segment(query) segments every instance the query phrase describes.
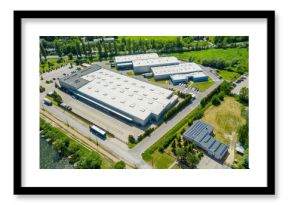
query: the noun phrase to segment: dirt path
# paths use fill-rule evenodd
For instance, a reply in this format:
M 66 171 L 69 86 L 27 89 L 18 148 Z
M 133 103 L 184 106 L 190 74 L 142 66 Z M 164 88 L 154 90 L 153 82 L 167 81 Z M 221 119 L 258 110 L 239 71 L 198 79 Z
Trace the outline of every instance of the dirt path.
M 41 110 L 41 114 L 53 122 L 61 128 L 68 132 L 74 136 L 82 142 L 99 153 L 111 159 L 115 162 L 117 162 L 121 160 L 99 146 L 92 142 L 84 136 L 70 127 L 46 111 Z M 126 168 L 131 168 L 130 166 L 126 165 Z
M 226 164 L 230 166 L 233 164 L 235 156 L 235 148 L 237 141 L 237 134 L 236 132 L 232 132 L 232 134 L 230 135 L 226 135 L 226 138 L 228 138 L 230 142 L 228 152 L 229 150 L 229 155 L 226 160 L 225 163 Z

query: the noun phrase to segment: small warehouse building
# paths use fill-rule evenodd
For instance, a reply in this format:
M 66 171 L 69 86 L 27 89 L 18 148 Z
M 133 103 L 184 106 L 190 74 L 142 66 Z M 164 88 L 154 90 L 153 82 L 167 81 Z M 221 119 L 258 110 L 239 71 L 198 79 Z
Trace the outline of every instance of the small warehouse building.
M 133 67 L 134 73 L 140 74 L 145 73 L 151 72 L 151 68 L 153 67 L 166 66 L 173 65 L 177 65 L 180 63 L 178 59 L 175 57 L 158 57 L 160 58 L 155 58 L 139 60 L 134 60 L 132 64 L 133 64 Z
M 156 53 L 150 53 L 146 54 L 141 54 L 133 55 L 119 56 L 115 57 L 115 62 L 118 69 L 133 69 L 133 61 L 138 60 L 152 59 L 159 58 L 158 54 Z
M 202 72 L 194 72 L 196 73 L 185 74 L 181 74 L 171 75 L 170 78 L 172 82 L 173 85 L 176 85 L 180 83 L 186 83 L 191 80 L 191 81 L 196 82 L 201 82 L 208 81 L 208 76 L 206 75 Z
M 183 134 L 184 139 L 185 139 L 193 143 L 198 147 L 205 151 L 208 155 L 219 161 L 221 161 L 225 159 L 228 154 L 228 146 L 220 142 L 213 137 L 213 132 L 214 128 L 210 125 L 200 120 L 196 120 L 188 130 Z
M 201 72 L 202 70 L 200 66 L 194 63 L 181 63 L 181 64 L 166 66 L 153 67 L 151 68 L 153 75 L 155 79 L 160 80 L 169 79 L 170 77 L 170 76 L 178 74 L 187 74 L 197 72 Z

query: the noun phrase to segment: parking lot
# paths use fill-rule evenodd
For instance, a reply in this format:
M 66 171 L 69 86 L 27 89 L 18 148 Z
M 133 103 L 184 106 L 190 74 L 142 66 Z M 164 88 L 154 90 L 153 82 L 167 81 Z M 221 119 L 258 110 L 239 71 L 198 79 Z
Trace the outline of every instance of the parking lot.
M 248 88 L 249 84 L 249 80 L 247 79 L 250 79 L 246 76 L 241 76 L 241 78 L 240 78 L 234 83 L 234 87 L 232 91 L 233 94 L 239 94 L 239 93 L 241 89 L 241 88 L 246 87 Z

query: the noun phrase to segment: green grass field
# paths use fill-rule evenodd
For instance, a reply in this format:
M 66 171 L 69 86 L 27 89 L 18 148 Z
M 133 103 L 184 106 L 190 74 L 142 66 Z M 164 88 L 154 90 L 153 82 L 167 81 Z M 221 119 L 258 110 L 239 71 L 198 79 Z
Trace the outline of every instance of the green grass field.
M 157 150 L 153 153 L 152 158 L 152 160 L 148 163 L 150 164 L 151 162 L 151 165 L 153 160 L 153 165 L 155 168 L 162 169 L 166 169 L 170 167 L 170 165 L 171 165 L 175 162 L 175 158 L 174 158 L 166 153 L 161 153 Z
M 157 80 L 152 77 L 148 78 L 147 77 L 148 81 L 159 83 L 162 84 L 168 84 L 169 82 L 169 80 Z
M 222 142 L 228 145 L 229 141 L 226 137 L 227 134 L 231 134 L 233 132 L 237 132 L 238 128 L 243 124 L 245 123 L 245 119 L 242 117 L 241 110 L 241 104 L 234 99 L 236 98 L 230 97 L 225 97 L 223 102 L 218 106 L 211 106 L 206 110 L 202 119 L 204 121 L 210 124 L 214 127 L 214 133 L 216 138 Z
M 248 48 L 229 48 L 227 49 L 212 49 L 197 51 L 192 51 L 188 52 L 178 53 L 164 54 L 167 56 L 174 56 L 181 60 L 185 61 L 189 61 L 189 57 L 193 57 L 193 62 L 200 64 L 201 64 L 203 60 L 219 59 L 223 59 L 224 60 L 229 64 L 229 68 L 233 69 L 234 70 L 242 70 L 240 69 L 248 70 Z M 236 65 L 231 65 L 233 60 L 237 60 L 237 61 Z
M 53 70 L 66 64 L 71 62 L 72 64 L 73 62 L 73 60 L 68 60 L 68 57 L 66 56 L 63 57 L 64 61 L 65 62 L 59 63 L 57 62 L 58 58 L 51 58 L 47 59 L 47 63 L 43 64 L 40 64 L 40 73 L 44 73 L 49 71 L 52 70 Z M 52 63 L 52 66 L 50 67 L 49 68 L 48 62 Z
M 128 76 L 134 76 L 135 75 L 133 71 L 127 71 L 126 74 Z
M 177 36 L 123 36 L 119 38 L 125 37 L 126 39 L 137 40 L 141 40 L 139 39 L 146 40 L 151 40 L 166 41 L 172 41 L 176 40 Z
M 225 80 L 228 80 L 233 82 L 234 81 L 238 79 L 241 75 L 238 73 L 230 71 L 224 70 L 218 70 L 218 74 Z
M 214 84 L 214 82 L 210 77 L 209 80 L 205 82 L 195 82 L 195 83 L 191 81 L 190 80 L 189 85 L 193 88 L 198 88 L 199 90 L 199 91 L 203 92 L 205 91 Z

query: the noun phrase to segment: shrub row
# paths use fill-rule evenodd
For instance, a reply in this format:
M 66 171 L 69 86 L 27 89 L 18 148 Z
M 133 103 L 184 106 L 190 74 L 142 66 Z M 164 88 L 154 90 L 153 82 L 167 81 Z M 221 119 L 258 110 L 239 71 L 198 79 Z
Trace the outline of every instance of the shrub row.
M 184 100 L 181 102 L 176 106 L 171 109 L 164 114 L 163 119 L 165 121 L 169 120 L 170 119 L 175 115 L 189 104 L 191 100 L 192 96 L 189 94 L 187 94 Z

